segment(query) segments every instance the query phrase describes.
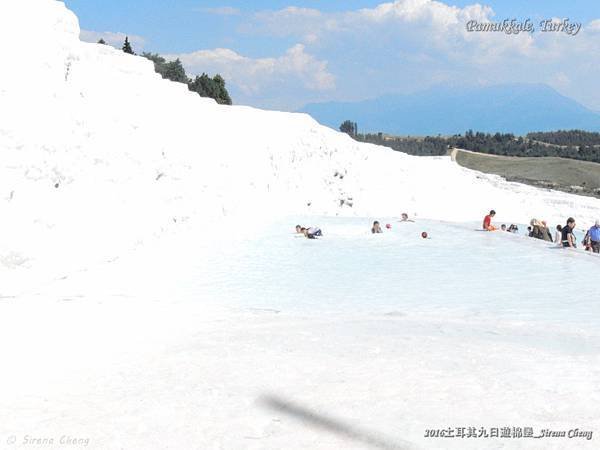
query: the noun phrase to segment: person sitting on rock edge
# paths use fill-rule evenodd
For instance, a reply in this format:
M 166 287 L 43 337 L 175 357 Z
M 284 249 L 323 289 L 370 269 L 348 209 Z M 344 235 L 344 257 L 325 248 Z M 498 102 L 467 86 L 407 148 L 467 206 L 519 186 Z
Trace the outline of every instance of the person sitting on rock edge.
M 489 214 L 485 216 L 483 223 L 483 229 L 487 231 L 495 231 L 498 229 L 492 225 L 491 222 L 492 218 L 497 214 L 494 210 L 491 210 Z

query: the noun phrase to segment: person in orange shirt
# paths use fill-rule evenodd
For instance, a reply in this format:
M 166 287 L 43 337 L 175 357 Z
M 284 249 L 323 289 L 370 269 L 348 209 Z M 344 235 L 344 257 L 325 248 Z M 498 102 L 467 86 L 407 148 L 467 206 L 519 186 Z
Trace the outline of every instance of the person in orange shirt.
M 496 212 L 492 209 L 489 214 L 485 216 L 485 217 L 483 221 L 483 229 L 487 231 L 495 231 L 498 229 L 492 225 L 491 222 L 492 218 L 495 216 Z

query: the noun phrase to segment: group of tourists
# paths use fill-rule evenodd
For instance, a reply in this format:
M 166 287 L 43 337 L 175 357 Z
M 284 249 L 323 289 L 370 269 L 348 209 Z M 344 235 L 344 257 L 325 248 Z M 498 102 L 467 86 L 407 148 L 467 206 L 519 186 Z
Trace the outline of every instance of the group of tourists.
M 534 218 L 535 219 L 531 219 L 530 224 L 527 229 L 528 231 L 528 236 L 534 238 L 552 242 L 561 240 L 557 233 L 554 239 L 553 239 L 551 234 L 545 221 L 540 221 Z M 562 226 L 561 229 L 562 232 Z M 558 227 L 557 230 L 558 233 Z
M 503 231 L 507 231 L 513 233 L 518 233 L 519 229 L 517 225 L 513 224 L 507 227 L 506 224 L 502 224 L 501 226 L 501 230 Z
M 531 219 L 530 224 L 527 229 L 529 238 L 530 237 L 550 242 L 554 242 L 559 246 L 563 247 L 576 248 L 577 244 L 576 237 L 574 233 L 576 223 L 574 218 L 569 217 L 564 226 L 557 225 L 554 238 L 552 236 L 546 222 L 535 218 Z M 583 240 L 584 250 L 596 253 L 600 253 L 600 220 L 596 220 L 594 226 L 588 229 Z M 497 231 L 498 229 L 492 224 L 492 220 L 497 213 L 492 209 L 484 218 L 482 228 L 487 231 Z M 508 227 L 504 224 L 499 228 L 503 231 L 517 232 L 518 228 L 515 224 Z
M 298 224 L 295 228 L 297 235 L 305 237 L 309 239 L 315 239 L 319 237 L 323 236 L 321 229 L 317 227 L 304 227 Z M 371 234 L 375 234 L 384 233 L 382 228 L 379 221 L 374 221 L 371 230 Z M 414 222 L 414 220 L 410 219 L 407 213 L 402 213 L 401 218 L 398 222 Z M 388 223 L 384 226 L 389 230 L 393 227 Z M 423 238 L 428 238 L 427 232 L 423 232 L 422 235 Z
M 574 232 L 576 223 L 574 218 L 569 217 L 564 226 L 557 225 L 554 237 L 553 238 L 546 221 L 533 218 L 527 228 L 527 234 L 529 237 L 555 243 L 561 247 L 577 248 L 577 241 Z M 583 240 L 582 244 L 585 250 L 595 253 L 600 253 L 600 220 L 596 220 L 594 226 L 588 229 Z M 513 224 L 509 226 L 502 224 L 499 229 L 493 225 L 492 221 L 496 214 L 495 210 L 491 210 L 484 218 L 482 226 L 483 230 L 488 231 L 502 231 L 514 233 L 518 233 L 519 229 L 517 225 Z M 300 225 L 296 225 L 296 233 L 310 239 L 314 239 L 323 236 L 321 229 L 317 227 L 304 227 Z M 374 221 L 371 228 L 371 233 L 375 234 L 384 233 L 379 221 Z M 408 213 L 402 213 L 401 218 L 398 222 L 415 222 L 409 218 Z M 422 232 L 421 235 L 425 240 L 429 238 L 427 232 Z M 388 222 L 385 226 L 388 230 L 393 227 Z

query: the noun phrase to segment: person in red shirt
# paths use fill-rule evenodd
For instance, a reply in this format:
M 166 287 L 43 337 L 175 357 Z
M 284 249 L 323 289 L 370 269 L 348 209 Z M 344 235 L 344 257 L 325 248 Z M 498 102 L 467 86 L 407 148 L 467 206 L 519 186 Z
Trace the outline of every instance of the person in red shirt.
M 485 216 L 485 217 L 483 221 L 483 229 L 489 231 L 494 231 L 497 229 L 491 223 L 492 218 L 495 216 L 496 212 L 492 209 L 489 214 Z

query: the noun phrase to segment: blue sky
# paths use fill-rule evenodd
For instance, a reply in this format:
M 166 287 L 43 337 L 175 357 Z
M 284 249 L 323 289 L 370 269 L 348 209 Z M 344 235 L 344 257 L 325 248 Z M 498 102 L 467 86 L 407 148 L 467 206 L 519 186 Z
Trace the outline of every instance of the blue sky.
M 391 92 L 410 92 L 438 84 L 522 82 L 544 83 L 596 110 L 600 110 L 600 95 L 597 83 L 600 73 L 598 66 L 600 42 L 600 8 L 595 0 L 484 1 L 478 10 L 471 1 L 436 2 L 427 0 L 400 0 L 383 5 L 383 1 L 361 0 L 305 1 L 265 0 L 252 2 L 232 1 L 199 1 L 187 0 L 164 2 L 141 0 L 92 2 L 88 0 L 65 0 L 66 5 L 78 15 L 84 40 L 94 40 L 101 35 L 116 46 L 124 34 L 130 35 L 137 51 L 146 50 L 181 58 L 188 72 L 222 72 L 237 103 L 291 110 L 311 101 L 363 99 Z M 559 17 L 583 23 L 583 31 L 575 36 L 568 36 L 563 33 L 535 33 L 516 37 L 503 34 L 478 33 L 469 35 L 464 32 L 464 23 L 470 17 L 498 21 L 508 18 L 531 19 L 537 24 L 541 19 Z
M 262 0 L 251 2 L 234 0 L 225 2 L 211 1 L 178 0 L 166 2 L 159 2 L 152 0 L 104 0 L 100 3 L 87 0 L 66 0 L 65 4 L 78 15 L 82 28 L 97 31 L 121 31 L 142 36 L 146 39 L 148 47 L 157 52 L 177 53 L 194 51 L 200 48 L 210 48 L 222 46 L 235 41 L 239 49 L 254 57 L 269 55 L 271 51 L 281 48 L 285 43 L 268 39 L 250 40 L 238 37 L 236 29 L 244 20 L 244 15 L 266 10 L 276 10 L 291 6 L 317 9 L 329 12 L 343 11 L 374 7 L 383 2 L 370 0 L 316 0 L 310 1 Z M 587 22 L 600 17 L 600 7 L 595 0 L 502 0 L 479 2 L 491 6 L 499 17 L 537 18 L 548 17 L 567 17 Z M 207 10 L 228 7 L 239 9 L 241 15 L 222 15 L 210 14 Z M 475 3 L 475 1 L 459 0 L 446 3 L 461 7 Z

